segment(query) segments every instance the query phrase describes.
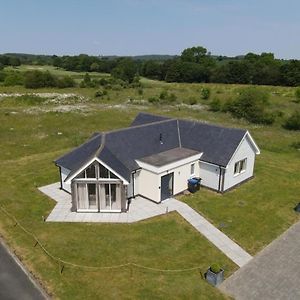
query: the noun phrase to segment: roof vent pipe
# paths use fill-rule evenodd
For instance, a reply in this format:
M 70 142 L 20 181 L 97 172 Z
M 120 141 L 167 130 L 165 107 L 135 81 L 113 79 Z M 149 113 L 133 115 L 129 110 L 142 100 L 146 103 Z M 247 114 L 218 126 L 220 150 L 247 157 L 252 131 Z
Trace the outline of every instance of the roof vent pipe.
M 160 143 L 162 146 L 163 142 L 162 137 L 162 133 L 160 133 Z

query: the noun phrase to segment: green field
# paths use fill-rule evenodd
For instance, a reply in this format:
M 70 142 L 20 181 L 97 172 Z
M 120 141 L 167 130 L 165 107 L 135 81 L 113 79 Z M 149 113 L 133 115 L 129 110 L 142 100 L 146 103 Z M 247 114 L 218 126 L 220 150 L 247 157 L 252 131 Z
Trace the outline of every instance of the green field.
M 134 224 L 92 224 L 44 223 L 42 217 L 48 215 L 56 203 L 40 193 L 37 187 L 59 181 L 58 173 L 52 161 L 60 155 L 83 142 L 95 131 L 103 131 L 128 126 L 139 111 L 153 112 L 165 115 L 202 120 L 227 126 L 248 128 L 261 149 L 261 153 L 256 162 L 255 178 L 237 189 L 222 195 L 203 189 L 194 195 L 181 198 L 200 212 L 224 232 L 252 254 L 256 253 L 299 219 L 292 207 L 299 201 L 300 187 L 300 151 L 292 147 L 293 143 L 300 142 L 300 132 L 282 130 L 280 117 L 273 126 L 256 125 L 232 118 L 229 114 L 208 111 L 208 101 L 199 97 L 202 86 L 210 86 L 212 98 L 217 97 L 222 101 L 234 97 L 242 87 L 237 85 L 171 84 L 142 79 L 142 94 L 138 88 L 112 87 L 104 97 L 94 98 L 97 88 L 52 89 L 29 90 L 22 87 L 0 87 L 0 93 L 8 93 L 10 97 L 0 97 L 0 147 L 2 168 L 0 186 L 0 204 L 16 217 L 24 226 L 35 234 L 53 255 L 69 262 L 90 266 L 107 266 L 131 262 L 161 269 L 178 269 L 199 266 L 199 270 L 174 273 L 166 273 L 127 267 L 110 270 L 88 270 L 66 266 L 61 275 L 58 265 L 41 251 L 32 238 L 24 233 L 12 220 L 0 211 L 0 233 L 28 267 L 54 297 L 60 299 L 117 299 L 221 299 L 225 297 L 205 282 L 201 276 L 211 263 L 218 262 L 225 268 L 228 277 L 237 267 L 179 216 L 175 213 Z M 294 88 L 274 87 L 260 87 L 270 92 L 271 110 L 284 112 L 282 119 L 292 113 L 300 104 L 294 102 Z M 176 95 L 178 101 L 172 105 L 153 105 L 146 100 L 150 97 L 158 96 L 164 89 Z M 47 93 L 74 94 L 63 98 L 32 96 L 18 97 L 14 94 Z M 191 97 L 197 98 L 197 105 L 188 105 Z M 83 76 L 80 72 L 70 76 Z M 66 71 L 55 70 L 59 75 Z M 29 67 L 21 66 L 22 71 Z

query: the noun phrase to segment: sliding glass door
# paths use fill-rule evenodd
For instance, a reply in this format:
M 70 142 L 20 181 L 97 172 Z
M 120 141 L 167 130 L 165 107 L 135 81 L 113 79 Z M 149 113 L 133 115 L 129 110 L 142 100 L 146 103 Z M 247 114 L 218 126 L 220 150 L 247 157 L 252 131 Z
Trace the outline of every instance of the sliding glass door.
M 78 183 L 77 185 L 77 189 L 78 209 L 81 210 L 98 210 L 97 197 L 96 188 L 96 184 L 92 183 Z
M 110 183 L 106 183 L 104 184 L 100 184 L 100 210 L 120 210 L 121 208 L 121 185 L 119 184 Z

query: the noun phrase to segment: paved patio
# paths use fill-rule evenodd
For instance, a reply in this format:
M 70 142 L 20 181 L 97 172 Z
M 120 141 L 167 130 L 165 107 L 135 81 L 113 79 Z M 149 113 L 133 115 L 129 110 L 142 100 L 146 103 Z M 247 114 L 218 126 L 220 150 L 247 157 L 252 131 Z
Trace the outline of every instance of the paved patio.
M 159 204 L 152 202 L 141 197 L 132 200 L 128 212 L 118 213 L 81 213 L 71 212 L 71 195 L 59 189 L 61 183 L 55 183 L 39 188 L 39 190 L 57 202 L 56 205 L 48 217 L 46 221 L 55 222 L 99 222 L 122 223 L 130 223 L 139 221 L 154 217 L 172 211 L 176 211 L 200 233 L 204 236 L 240 267 L 248 263 L 253 258 L 238 245 L 215 227 L 197 212 L 186 204 L 173 198 L 168 199 Z
M 160 215 L 165 214 L 167 209 L 167 205 L 159 205 L 155 203 L 140 197 L 132 200 L 130 207 L 128 212 L 116 213 L 94 213 L 90 212 L 84 213 L 71 212 L 71 195 L 64 191 L 60 189 L 60 183 L 59 182 L 52 184 L 39 188 L 39 190 L 57 202 L 56 206 L 54 208 L 46 220 L 48 222 L 97 222 L 120 223 L 130 223 L 139 221 L 154 217 Z
M 238 300 L 258 300 L 262 299 L 267 300 L 271 300 L 275 299 L 282 300 L 288 299 L 291 300 L 300 300 L 300 246 L 300 221 L 294 225 L 255 256 L 251 262 L 237 271 L 219 286 L 222 291 L 232 296 Z

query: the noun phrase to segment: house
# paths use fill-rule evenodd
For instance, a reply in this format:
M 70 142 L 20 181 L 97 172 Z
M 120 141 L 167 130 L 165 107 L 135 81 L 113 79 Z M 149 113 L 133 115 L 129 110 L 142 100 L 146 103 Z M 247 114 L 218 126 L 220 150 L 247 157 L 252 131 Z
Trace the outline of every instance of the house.
M 187 189 L 187 180 L 194 176 L 202 178 L 201 185 L 221 193 L 230 189 L 253 177 L 255 157 L 260 151 L 249 132 L 245 130 L 216 126 L 194 121 L 175 119 L 143 113 L 139 113 L 129 128 L 93 134 L 91 138 L 83 144 L 55 161 L 59 169 L 62 189 L 72 194 L 72 210 L 79 212 L 116 212 L 127 211 L 130 199 L 140 196 L 158 203 Z

